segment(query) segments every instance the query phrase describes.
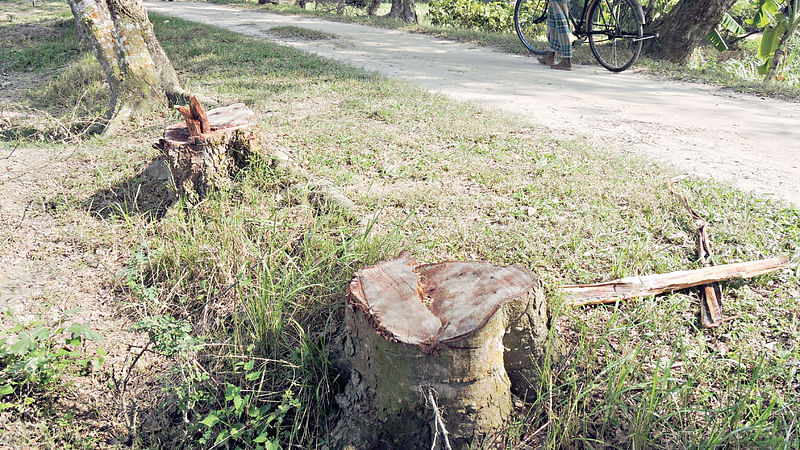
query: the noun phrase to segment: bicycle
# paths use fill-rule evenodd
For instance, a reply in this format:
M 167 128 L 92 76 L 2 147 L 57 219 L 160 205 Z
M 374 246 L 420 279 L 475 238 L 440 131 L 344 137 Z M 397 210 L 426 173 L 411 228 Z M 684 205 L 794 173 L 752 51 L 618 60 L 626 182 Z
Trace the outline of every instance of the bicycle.
M 570 7 L 569 19 L 573 28 L 573 34 L 578 38 L 573 43 L 573 48 L 588 40 L 593 55 L 602 66 L 613 72 L 621 72 L 631 67 L 640 54 L 643 41 L 655 36 L 642 33 L 645 20 L 642 8 L 637 0 L 588 0 L 583 2 L 582 13 L 576 17 L 571 11 L 575 8 Z M 541 55 L 548 51 L 546 32 L 546 23 L 549 0 L 516 0 L 514 12 L 514 23 L 516 31 L 523 45 L 534 54 Z

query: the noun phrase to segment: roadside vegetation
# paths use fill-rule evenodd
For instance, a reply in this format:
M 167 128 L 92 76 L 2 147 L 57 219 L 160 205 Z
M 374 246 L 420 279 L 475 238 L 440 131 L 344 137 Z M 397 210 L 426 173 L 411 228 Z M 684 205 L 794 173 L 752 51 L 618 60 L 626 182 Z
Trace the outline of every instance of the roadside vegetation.
M 539 401 L 518 406 L 518 422 L 494 441 L 503 447 L 754 448 L 796 448 L 800 443 L 800 303 L 800 210 L 707 181 L 674 178 L 675 174 L 651 163 L 594 149 L 582 141 L 556 140 L 528 124 L 471 105 L 459 104 L 402 83 L 300 52 L 211 27 L 153 15 L 157 35 L 188 90 L 227 104 L 241 100 L 257 113 L 264 150 L 283 152 L 306 171 L 307 180 L 264 159 L 241 173 L 234 191 L 215 193 L 196 206 L 142 201 L 148 194 L 136 168 L 156 158 L 151 146 L 165 125 L 180 120 L 176 114 L 155 114 L 109 138 L 81 133 L 104 104 L 100 65 L 79 42 L 68 8 L 61 2 L 39 2 L 37 14 L 14 14 L 13 23 L 0 25 L 3 81 L 15 86 L 1 94 L 0 154 L 42 148 L 55 152 L 66 148 L 93 159 L 93 168 L 76 170 L 62 192 L 42 192 L 43 213 L 74 224 L 78 243 L 96 233 L 126 250 L 122 269 L 108 281 L 117 284 L 120 311 L 147 344 L 130 348 L 129 370 L 148 375 L 149 392 L 137 400 L 138 408 L 101 416 L 111 427 L 97 429 L 80 417 L 68 414 L 51 396 L 70 391 L 81 376 L 104 380 L 96 389 L 118 387 L 120 379 L 103 367 L 96 324 L 5 321 L 0 342 L 0 443 L 16 446 L 33 440 L 55 447 L 131 445 L 138 448 L 208 447 L 311 448 L 323 445 L 340 410 L 334 399 L 342 382 L 328 360 L 342 326 L 344 286 L 357 269 L 408 249 L 422 260 L 473 259 L 527 266 L 539 274 L 547 287 L 698 267 L 691 219 L 668 187 L 686 195 L 709 224 L 717 264 L 788 254 L 793 258 L 792 270 L 750 280 L 723 283 L 727 321 L 717 330 L 703 330 L 699 324 L 697 292 L 687 291 L 605 307 L 569 309 L 555 295 L 550 301 L 555 324 L 567 343 L 568 358 L 542 376 Z M 300 193 L 285 189 L 299 181 L 329 181 L 357 204 L 355 214 L 312 209 Z M 151 372 L 136 357 L 153 353 L 171 362 Z M 27 1 L 4 2 L 19 11 L 31 11 Z M 23 361 L 36 361 L 38 373 L 28 370 Z
M 727 15 L 729 27 L 719 26 L 716 35 L 720 41 L 705 40 L 686 66 L 641 56 L 633 70 L 678 80 L 711 84 L 753 94 L 797 99 L 800 95 L 800 34 L 796 30 L 790 33 L 790 38 L 780 46 L 787 56 L 777 69 L 777 79 L 771 82 L 764 82 L 765 73 L 759 70 L 771 52 L 761 58 L 762 34 L 758 30 L 770 25 L 769 17 L 781 31 L 787 28 L 774 18 L 781 12 L 770 5 L 779 4 L 770 0 L 739 0 Z M 285 3 L 260 5 L 254 0 L 211 0 L 219 3 L 283 13 L 319 16 L 331 20 L 360 23 L 434 35 L 443 38 L 480 44 L 510 53 L 530 54 L 515 35 L 513 20 L 514 2 L 485 2 L 477 0 L 433 0 L 429 2 L 416 2 L 419 23 L 411 24 L 385 18 L 390 4 L 384 1 L 375 16 L 368 16 L 365 8 L 346 2 L 344 8 L 337 8 L 338 2 L 322 0 L 306 2 L 305 7 Z M 642 0 L 650 21 L 667 13 L 676 1 Z M 596 64 L 587 44 L 576 48 L 574 61 L 580 64 Z M 765 13 L 759 14 L 760 9 L 766 9 Z

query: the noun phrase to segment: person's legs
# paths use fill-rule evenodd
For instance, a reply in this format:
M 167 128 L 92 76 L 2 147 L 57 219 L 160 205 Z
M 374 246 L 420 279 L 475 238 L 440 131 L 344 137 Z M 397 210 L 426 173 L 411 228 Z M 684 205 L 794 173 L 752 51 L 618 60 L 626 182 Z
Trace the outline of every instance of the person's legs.
M 568 17 L 568 4 L 566 1 L 550 0 L 547 25 L 548 33 L 549 51 L 544 63 L 556 69 L 571 70 L 572 46 L 570 39 L 570 33 Z M 557 53 L 561 58 L 560 64 L 554 64 L 554 57 Z

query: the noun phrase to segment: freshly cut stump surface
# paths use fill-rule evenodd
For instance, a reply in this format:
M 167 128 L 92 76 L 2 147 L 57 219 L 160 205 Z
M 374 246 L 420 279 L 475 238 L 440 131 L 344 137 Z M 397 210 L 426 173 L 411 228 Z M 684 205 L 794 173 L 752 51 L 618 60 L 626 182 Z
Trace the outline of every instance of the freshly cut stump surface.
M 229 189 L 232 185 L 232 180 L 238 171 L 249 164 L 259 151 L 257 136 L 254 130 L 256 124 L 254 112 L 241 103 L 238 103 L 204 112 L 195 100 L 191 108 L 179 108 L 187 120 L 183 123 L 175 124 L 166 128 L 163 136 L 155 146 L 168 160 L 178 193 L 193 203 L 199 202 L 211 189 Z
M 410 254 L 402 253 L 398 258 L 358 271 L 349 285 L 345 345 L 349 382 L 337 401 L 344 411 L 333 438 L 343 447 L 361 448 L 366 446 L 383 445 L 392 448 L 430 448 L 435 436 L 441 444 L 446 429 L 453 448 L 463 448 L 507 426 L 512 411 L 511 380 L 506 369 L 510 362 L 516 379 L 532 381 L 537 375 L 537 358 L 544 354 L 547 337 L 547 314 L 540 282 L 533 272 L 518 266 L 501 267 L 485 262 L 448 262 L 418 265 Z M 431 396 L 444 420 L 437 428 Z M 533 326 L 527 321 L 531 317 L 540 317 L 541 321 Z

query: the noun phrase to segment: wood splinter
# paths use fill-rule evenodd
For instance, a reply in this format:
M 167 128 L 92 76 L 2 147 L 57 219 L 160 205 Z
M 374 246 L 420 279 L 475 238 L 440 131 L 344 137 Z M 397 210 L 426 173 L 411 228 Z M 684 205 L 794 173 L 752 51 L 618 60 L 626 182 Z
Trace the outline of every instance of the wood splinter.
M 701 310 L 701 319 L 702 325 L 706 328 L 715 328 L 722 324 L 723 320 L 722 311 L 722 291 L 717 281 L 711 283 L 702 285 L 700 298 Z M 697 256 L 703 267 L 714 266 L 712 256 L 709 237 L 707 232 L 708 222 L 693 209 L 684 195 L 680 195 L 672 191 L 679 198 L 694 220 L 697 227 Z
M 191 96 L 189 108 L 178 106 L 174 106 L 184 117 L 189 132 L 189 136 L 192 137 L 198 136 L 213 131 L 206 113 L 195 96 Z

